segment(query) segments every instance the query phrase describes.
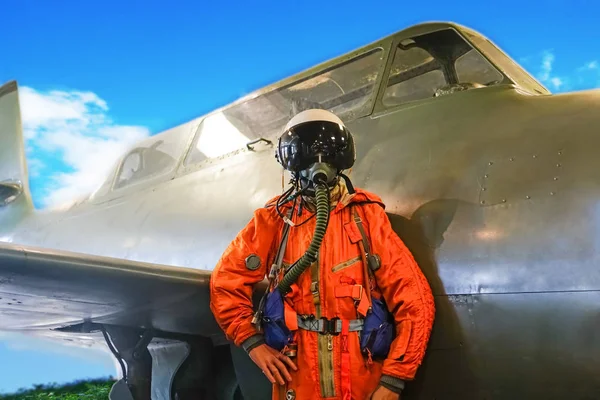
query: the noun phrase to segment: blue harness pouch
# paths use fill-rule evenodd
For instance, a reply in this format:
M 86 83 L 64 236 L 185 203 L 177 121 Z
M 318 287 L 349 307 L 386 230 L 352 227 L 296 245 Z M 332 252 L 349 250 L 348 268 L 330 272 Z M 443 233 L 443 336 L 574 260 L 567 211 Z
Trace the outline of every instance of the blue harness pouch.
M 283 299 L 280 292 L 276 288 L 266 296 L 265 304 L 262 323 L 264 331 L 264 336 L 266 344 L 279 351 L 285 348 L 285 346 L 289 344 L 293 338 L 292 333 L 287 327 L 285 323 L 284 306 Z
M 360 347 L 363 354 L 370 355 L 372 359 L 382 359 L 386 358 L 388 354 L 395 335 L 395 325 L 392 316 L 389 312 L 383 298 L 379 299 L 371 296 L 371 308 L 365 317 L 363 327 L 360 336 Z M 380 261 L 378 257 L 370 254 L 370 247 L 360 218 L 354 209 L 354 219 L 362 237 L 362 246 L 359 246 L 362 254 L 363 261 L 367 264 L 365 269 L 367 270 L 365 278 L 366 285 L 369 285 L 369 280 L 373 272 L 377 270 L 380 266 Z
M 390 347 L 394 337 L 395 326 L 388 311 L 384 301 L 373 297 L 371 309 L 365 318 L 363 328 L 360 337 L 360 347 L 363 354 L 370 354 L 373 359 L 382 359 L 386 357 L 390 351 Z
M 269 273 L 269 284 L 261 300 L 256 317 L 258 324 L 263 332 L 264 338 L 267 345 L 279 351 L 283 349 L 292 341 L 293 337 L 292 333 L 287 327 L 285 321 L 285 307 L 282 295 L 273 283 L 281 268 L 290 226 L 286 222 L 284 224 L 281 241 L 275 260 Z M 288 217 L 292 214 L 290 210 Z M 274 288 L 273 290 L 269 292 L 270 288 Z

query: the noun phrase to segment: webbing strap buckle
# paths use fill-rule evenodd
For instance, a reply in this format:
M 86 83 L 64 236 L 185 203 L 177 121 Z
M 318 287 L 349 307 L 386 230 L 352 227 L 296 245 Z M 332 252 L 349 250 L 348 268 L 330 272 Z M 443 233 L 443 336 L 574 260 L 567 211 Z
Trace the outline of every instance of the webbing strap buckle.
M 356 286 L 355 284 L 352 290 L 352 297 L 355 301 L 355 304 L 358 304 L 362 298 L 363 294 L 363 286 L 357 284 Z
M 337 316 L 331 319 L 327 319 L 326 317 L 322 317 L 318 320 L 323 322 L 320 330 L 317 332 L 322 335 L 329 334 L 335 336 L 339 335 L 338 322 L 340 320 Z
M 313 315 L 309 316 L 303 315 L 297 315 L 298 328 L 316 332 L 323 335 L 329 334 L 335 336 L 339 335 L 342 331 L 342 320 L 338 317 L 330 319 L 323 317 L 317 319 Z M 364 319 L 349 320 L 349 330 L 350 332 L 362 330 L 364 325 Z
M 314 282 L 311 282 L 310 289 L 311 293 L 316 294 L 319 292 L 319 285 L 318 281 Z

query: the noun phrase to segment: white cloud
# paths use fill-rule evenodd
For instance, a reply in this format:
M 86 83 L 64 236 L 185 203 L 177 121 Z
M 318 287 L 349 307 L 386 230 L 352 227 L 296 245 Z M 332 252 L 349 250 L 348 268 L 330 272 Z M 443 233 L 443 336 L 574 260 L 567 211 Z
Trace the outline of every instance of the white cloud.
M 35 158 L 32 158 L 27 160 L 28 164 L 28 173 L 30 177 L 36 178 L 40 176 L 41 170 L 45 167 L 44 163 L 40 160 Z
M 557 77 L 553 77 L 549 80 L 550 82 L 550 83 L 554 88 L 558 90 L 563 85 L 563 81 L 561 78 Z
M 564 84 L 568 81 L 566 78 L 557 76 L 553 73 L 553 66 L 555 60 L 555 56 L 552 51 L 546 51 L 543 52 L 541 63 L 540 70 L 537 75 L 538 79 L 544 84 L 549 87 L 550 90 L 559 90 L 563 87 L 568 86 Z
M 43 185 L 39 191 L 43 197 L 39 201 L 43 207 L 65 207 L 86 196 L 99 187 L 118 157 L 134 143 L 150 134 L 147 128 L 139 126 L 127 126 L 114 124 L 108 114 L 108 104 L 93 92 L 71 91 L 56 91 L 41 92 L 29 87 L 21 87 L 20 94 L 24 132 L 32 181 L 39 177 L 39 182 L 32 182 L 32 188 L 36 184 Z
M 541 71 L 539 75 L 539 79 L 543 81 L 547 81 L 550 79 L 550 75 L 552 70 L 552 65 L 554 61 L 554 54 L 547 52 L 546 51 L 542 59 Z
M 89 123 L 94 114 L 92 107 L 96 108 L 100 111 L 108 111 L 107 103 L 91 92 L 78 92 L 50 91 L 46 93 L 42 93 L 28 87 L 23 87 L 20 91 L 21 100 L 23 105 L 22 112 L 26 137 L 29 138 L 34 138 L 37 132 L 37 128 L 42 126 L 59 127 L 66 123 L 73 124 L 77 122 L 84 125 Z
M 578 89 L 583 89 L 600 88 L 600 65 L 597 60 L 594 60 L 587 62 L 578 68 L 577 67 L 575 74 L 577 86 Z
M 560 64 L 560 69 L 556 65 L 556 58 L 553 50 L 546 50 L 537 54 L 528 56 L 520 59 L 523 65 L 531 71 L 538 71 L 533 75 L 543 84 L 553 92 L 563 92 L 592 89 L 600 87 L 600 62 L 597 60 L 593 60 L 583 63 L 570 60 L 566 60 Z

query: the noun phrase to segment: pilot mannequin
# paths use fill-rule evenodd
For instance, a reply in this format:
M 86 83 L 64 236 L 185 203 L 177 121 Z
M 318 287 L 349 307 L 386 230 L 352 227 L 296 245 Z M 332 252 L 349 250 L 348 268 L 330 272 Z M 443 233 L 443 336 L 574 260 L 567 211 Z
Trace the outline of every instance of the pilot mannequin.
M 392 229 L 382 201 L 377 195 L 353 186 L 343 171 L 352 167 L 355 161 L 354 137 L 337 116 L 326 110 L 312 109 L 297 113 L 285 127 L 278 142 L 277 160 L 293 177 L 290 190 L 255 211 L 253 217 L 227 248 L 213 271 L 210 284 L 211 308 L 219 325 L 234 344 L 245 350 L 271 383 L 273 399 L 399 399 L 405 382 L 413 379 L 424 356 L 431 331 L 435 312 L 432 293 L 427 281 L 408 249 Z M 254 285 L 269 277 L 269 286 L 258 309 L 254 309 L 251 298 Z

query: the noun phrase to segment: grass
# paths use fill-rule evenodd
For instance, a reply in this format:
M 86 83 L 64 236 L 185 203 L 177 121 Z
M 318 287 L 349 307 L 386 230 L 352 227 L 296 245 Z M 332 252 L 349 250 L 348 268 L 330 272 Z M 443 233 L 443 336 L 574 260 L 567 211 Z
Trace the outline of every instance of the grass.
M 71 383 L 59 385 L 54 383 L 47 385 L 35 385 L 30 389 L 21 389 L 15 393 L 9 394 L 0 394 L 0 400 L 95 400 L 107 400 L 111 388 L 115 381 L 112 377 L 108 378 L 76 381 Z

